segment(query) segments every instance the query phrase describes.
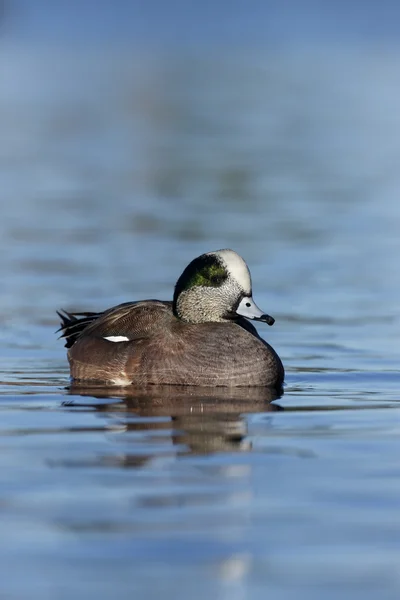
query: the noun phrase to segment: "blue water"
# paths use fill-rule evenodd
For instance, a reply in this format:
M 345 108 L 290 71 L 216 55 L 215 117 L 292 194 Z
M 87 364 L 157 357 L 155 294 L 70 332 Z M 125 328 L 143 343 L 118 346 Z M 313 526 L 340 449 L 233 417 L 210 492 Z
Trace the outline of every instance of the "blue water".
M 32 51 L 8 42 L 1 53 L 0 120 L 0 325 L 0 585 L 3 598 L 145 598 L 316 599 L 399 598 L 400 504 L 399 301 L 400 209 L 400 132 L 398 51 L 371 46 L 314 51 L 220 51 L 199 56 L 141 51 L 133 55 L 121 49 L 100 53 Z M 105 398 L 103 393 L 81 396 L 69 388 L 66 352 L 56 334 L 56 308 L 101 310 L 122 301 L 152 297 L 168 300 L 183 267 L 199 253 L 230 246 L 244 256 L 252 271 L 256 304 L 277 319 L 273 328 L 258 328 L 279 353 L 287 370 L 284 396 L 273 400 L 252 391 L 228 395 L 179 390 Z

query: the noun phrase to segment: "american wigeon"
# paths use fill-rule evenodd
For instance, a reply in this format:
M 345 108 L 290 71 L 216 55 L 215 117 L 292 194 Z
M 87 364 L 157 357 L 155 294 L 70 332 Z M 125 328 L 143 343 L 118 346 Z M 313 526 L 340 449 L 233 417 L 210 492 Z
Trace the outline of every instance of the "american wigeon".
M 60 312 L 62 337 L 66 338 L 71 375 L 73 382 L 91 384 L 107 383 L 119 386 L 157 384 L 240 387 L 244 386 L 262 386 L 281 387 L 284 377 L 284 370 L 281 360 L 273 348 L 260 337 L 256 329 L 247 319 L 273 324 L 275 319 L 259 310 L 253 299 L 250 272 L 244 260 L 232 250 L 226 249 L 204 254 L 193 260 L 185 269 L 176 284 L 173 301 L 148 300 L 124 303 L 100 313 L 78 313 Z

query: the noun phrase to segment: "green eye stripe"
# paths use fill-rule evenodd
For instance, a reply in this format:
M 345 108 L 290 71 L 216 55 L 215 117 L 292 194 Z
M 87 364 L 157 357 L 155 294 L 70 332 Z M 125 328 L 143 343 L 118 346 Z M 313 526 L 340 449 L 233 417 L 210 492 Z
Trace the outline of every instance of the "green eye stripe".
M 228 273 L 225 266 L 213 256 L 202 255 L 191 262 L 186 268 L 178 280 L 175 287 L 173 304 L 175 308 L 179 295 L 183 292 L 196 287 L 212 287 L 217 288 L 223 284 L 228 278 Z
M 226 270 L 221 266 L 215 263 L 211 264 L 205 265 L 199 270 L 193 273 L 187 283 L 186 288 L 197 286 L 216 287 L 222 284 L 226 280 L 227 276 Z

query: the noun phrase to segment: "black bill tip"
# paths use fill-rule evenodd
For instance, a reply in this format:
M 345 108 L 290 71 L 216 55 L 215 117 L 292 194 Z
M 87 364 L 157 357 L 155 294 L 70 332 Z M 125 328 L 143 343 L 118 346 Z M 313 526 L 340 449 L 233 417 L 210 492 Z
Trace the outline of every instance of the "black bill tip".
M 264 314 L 254 319 L 255 320 L 267 323 L 270 327 L 271 326 L 275 323 L 275 319 L 271 316 L 267 314 Z

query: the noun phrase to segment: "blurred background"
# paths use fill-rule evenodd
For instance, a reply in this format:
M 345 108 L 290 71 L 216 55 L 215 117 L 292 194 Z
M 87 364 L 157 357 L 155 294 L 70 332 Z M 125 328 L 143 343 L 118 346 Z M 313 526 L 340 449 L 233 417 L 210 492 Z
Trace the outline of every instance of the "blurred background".
M 0 496 L 3 508 L 0 568 L 5 597 L 71 598 L 88 595 L 151 598 L 160 593 L 167 597 L 264 598 L 266 589 L 277 598 L 360 598 L 399 598 L 398 552 L 400 544 L 398 475 L 400 290 L 398 268 L 400 252 L 400 3 L 393 1 L 242 0 L 196 1 L 174 0 L 2 0 L 0 16 L 0 405 L 2 411 Z M 198 254 L 226 246 L 239 251 L 251 267 L 255 302 L 276 319 L 275 327 L 259 329 L 280 354 L 287 371 L 285 393 L 275 414 L 257 404 L 236 406 L 235 418 L 216 418 L 176 424 L 176 409 L 121 412 L 65 409 L 68 368 L 64 347 L 52 332 L 58 327 L 55 309 L 100 310 L 124 301 L 151 297 L 169 299 L 180 271 Z M 190 413 L 197 410 L 192 399 L 178 401 Z M 25 577 L 17 575 L 22 560 Z

